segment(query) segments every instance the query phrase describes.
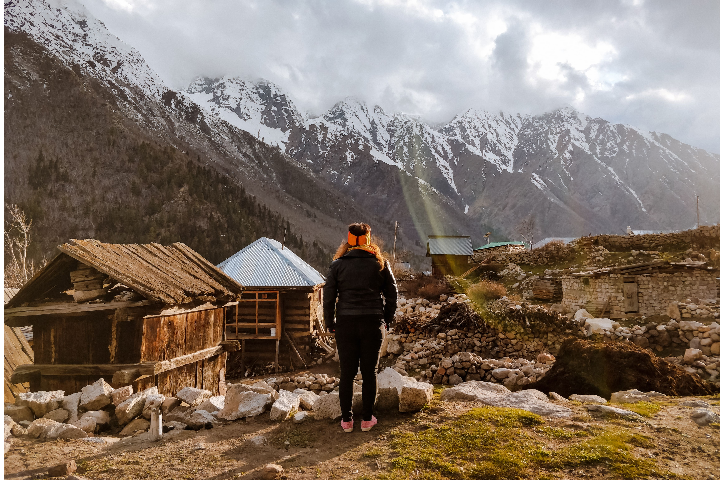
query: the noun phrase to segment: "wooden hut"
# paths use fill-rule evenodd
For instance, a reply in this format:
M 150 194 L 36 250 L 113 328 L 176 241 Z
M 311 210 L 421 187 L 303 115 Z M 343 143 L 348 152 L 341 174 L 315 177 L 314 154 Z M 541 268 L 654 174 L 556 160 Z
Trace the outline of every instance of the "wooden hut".
M 312 336 L 318 329 L 322 330 L 322 290 L 325 280 L 321 274 L 285 246 L 275 240 L 262 237 L 219 264 L 218 268 L 246 288 L 239 301 L 226 307 L 226 336 L 228 340 L 235 339 L 242 343 L 240 350 L 242 366 L 253 364 L 267 365 L 272 362 L 276 368 L 282 363 L 290 367 L 308 365 L 308 355 L 312 347 Z
M 13 403 L 16 396 L 20 393 L 29 391 L 30 386 L 28 382 L 22 383 L 12 383 L 11 378 L 16 368 L 22 364 L 33 364 L 33 351 L 27 335 L 21 327 L 11 327 L 4 324 L 4 396 L 5 402 Z M 4 290 L 5 298 L 4 303 L 7 304 L 12 297 L 16 294 L 19 289 L 6 287 Z M 32 336 L 32 331 L 28 333 Z
M 171 395 L 187 385 L 219 392 L 224 382 L 226 354 L 222 345 L 223 335 L 224 304 L 239 297 L 243 287 L 184 244 L 161 245 L 107 244 L 92 240 L 74 240 L 58 247 L 61 252 L 32 278 L 6 305 L 4 323 L 11 326 L 32 325 L 34 333 L 34 364 L 17 366 L 12 377 L 13 383 L 29 381 L 31 390 L 63 390 L 68 394 L 76 392 L 102 377 L 115 387 L 132 384 L 137 390 L 156 385 L 161 393 Z
M 471 268 L 470 261 L 473 254 L 471 236 L 451 236 L 429 235 L 427 245 L 427 256 L 431 257 L 433 275 L 461 275 Z

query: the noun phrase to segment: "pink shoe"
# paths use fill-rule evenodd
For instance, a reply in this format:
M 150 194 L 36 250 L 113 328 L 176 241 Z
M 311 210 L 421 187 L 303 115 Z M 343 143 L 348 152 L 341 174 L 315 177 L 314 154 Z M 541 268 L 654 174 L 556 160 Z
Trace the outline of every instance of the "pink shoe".
M 377 420 L 375 416 L 372 416 L 371 420 L 369 421 L 362 421 L 361 424 L 361 430 L 364 432 L 371 430 L 377 423 Z
M 343 432 L 349 433 L 353 431 L 354 424 L 353 420 L 346 422 L 341 420 L 341 424 L 340 422 L 341 428 L 345 431 Z

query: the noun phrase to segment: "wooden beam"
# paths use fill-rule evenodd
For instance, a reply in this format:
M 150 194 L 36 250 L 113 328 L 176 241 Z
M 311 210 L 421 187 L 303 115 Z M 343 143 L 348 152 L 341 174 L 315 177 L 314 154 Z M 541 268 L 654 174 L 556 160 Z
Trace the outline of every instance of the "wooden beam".
M 220 345 L 168 360 L 162 361 L 131 364 L 35 364 L 20 365 L 15 370 L 11 379 L 12 383 L 23 383 L 23 379 L 39 375 L 54 376 L 73 376 L 77 375 L 100 376 L 118 376 L 117 381 L 144 375 L 155 375 L 220 354 L 225 350 L 224 346 Z M 121 383 L 131 383 L 129 382 L 117 382 Z M 16 378 L 21 379 L 15 382 Z
M 5 319 L 17 317 L 52 315 L 57 315 L 95 311 L 112 310 L 123 308 L 131 308 L 151 305 L 156 303 L 155 301 L 147 300 L 142 301 L 128 302 L 115 302 L 86 304 L 70 303 L 65 303 L 49 304 L 31 307 L 20 307 L 5 309 L 4 314 Z

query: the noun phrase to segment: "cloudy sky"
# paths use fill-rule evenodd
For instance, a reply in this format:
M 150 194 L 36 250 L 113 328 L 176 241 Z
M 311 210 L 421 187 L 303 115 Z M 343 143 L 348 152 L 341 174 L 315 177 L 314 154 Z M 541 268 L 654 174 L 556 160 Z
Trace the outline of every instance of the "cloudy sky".
M 288 93 L 300 109 L 317 116 L 345 97 L 354 96 L 392 112 L 415 114 L 432 123 L 442 123 L 470 108 L 535 114 L 570 105 L 589 115 L 662 133 L 720 154 L 720 1 L 635 0 L 567 1 L 522 1 L 322 0 L 81 0 L 113 33 L 139 50 L 171 88 L 184 89 L 195 76 L 238 76 L 271 80 Z

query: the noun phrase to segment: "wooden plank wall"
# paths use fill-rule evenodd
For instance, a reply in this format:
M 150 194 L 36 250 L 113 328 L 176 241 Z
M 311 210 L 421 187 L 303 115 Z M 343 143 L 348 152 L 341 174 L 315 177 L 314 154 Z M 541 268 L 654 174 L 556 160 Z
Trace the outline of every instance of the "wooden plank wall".
M 29 345 L 20 328 L 14 328 L 4 325 L 4 373 L 5 377 L 4 390 L 4 402 L 14 403 L 15 396 L 20 393 L 27 392 L 30 387 L 30 383 L 14 384 L 10 383 L 10 378 L 16 367 L 23 364 L 32 364 L 34 355 L 32 348 Z
M 223 307 L 172 315 L 143 317 L 144 311 L 119 310 L 112 313 L 104 312 L 89 312 L 81 316 L 62 318 L 48 318 L 34 324 L 35 344 L 35 364 L 120 364 L 167 360 L 218 345 L 222 341 Z M 219 373 L 225 368 L 225 354 L 158 375 L 154 378 L 142 380 L 142 384 L 152 386 L 157 381 L 162 393 L 174 395 L 179 387 L 209 384 L 217 393 Z M 33 390 L 63 390 L 68 394 L 79 391 L 85 386 L 98 380 L 101 376 L 44 376 L 29 386 Z M 105 378 L 109 383 L 112 378 Z
M 318 320 L 317 306 L 321 304 L 320 292 L 322 287 L 281 291 L 281 306 L 283 318 L 282 328 L 289 334 L 301 354 L 309 354 L 312 343 L 310 333 L 316 326 Z M 245 362 L 248 366 L 254 364 L 268 365 L 274 362 L 275 354 L 275 340 L 245 340 Z M 280 341 L 280 364 L 287 367 L 291 365 L 296 368 L 300 367 L 300 362 L 295 355 L 284 337 Z M 240 354 L 238 352 L 232 355 L 236 356 Z

